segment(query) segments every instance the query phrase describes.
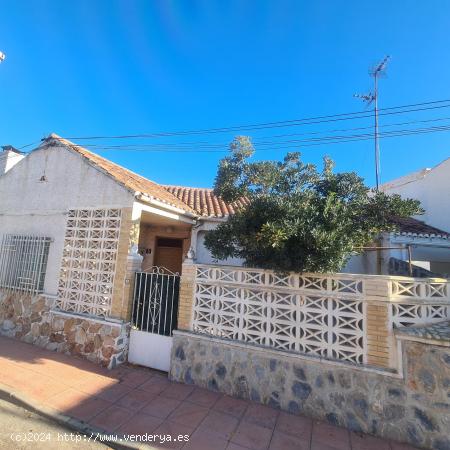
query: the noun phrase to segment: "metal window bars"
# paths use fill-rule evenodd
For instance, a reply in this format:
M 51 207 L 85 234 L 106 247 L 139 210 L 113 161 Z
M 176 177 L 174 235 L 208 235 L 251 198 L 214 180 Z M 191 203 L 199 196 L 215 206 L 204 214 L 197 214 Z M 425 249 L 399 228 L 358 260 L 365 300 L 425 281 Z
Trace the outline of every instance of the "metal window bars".
M 137 272 L 135 276 L 133 312 L 132 319 L 132 324 L 135 329 L 165 336 L 172 336 L 172 331 L 177 327 L 177 316 L 179 296 L 180 275 L 177 273 L 173 273 L 164 268 L 157 267 L 153 267 L 150 272 Z
M 20 291 L 28 293 L 38 293 L 43 292 L 49 249 L 52 239 L 48 237 L 8 234 L 3 236 L 0 249 L 0 287 L 10 291 Z

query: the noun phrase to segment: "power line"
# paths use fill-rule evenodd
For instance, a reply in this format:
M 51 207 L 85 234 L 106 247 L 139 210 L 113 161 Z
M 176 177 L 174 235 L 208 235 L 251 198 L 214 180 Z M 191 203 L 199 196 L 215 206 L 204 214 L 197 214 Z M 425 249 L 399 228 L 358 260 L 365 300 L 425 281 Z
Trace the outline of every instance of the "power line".
M 359 119 L 363 118 L 372 117 L 373 110 L 368 111 L 362 111 L 349 113 L 345 113 L 282 121 L 276 122 L 269 122 L 251 125 L 241 125 L 232 127 L 212 128 L 208 129 L 192 130 L 169 132 L 147 133 L 140 134 L 99 136 L 78 136 L 66 137 L 70 140 L 81 140 L 118 139 L 151 138 L 177 136 L 199 134 L 210 134 L 237 131 L 249 131 L 259 129 L 265 129 L 307 125 L 321 123 L 326 123 L 338 121 Z M 394 115 L 399 114 L 445 108 L 450 107 L 450 104 L 444 105 L 438 105 L 444 103 L 449 103 L 450 99 L 445 100 L 441 100 L 379 109 L 378 111 L 384 111 L 378 115 Z M 416 108 L 416 106 L 425 106 L 427 105 L 437 105 L 423 108 Z M 402 111 L 393 111 L 399 109 L 404 109 L 406 108 L 414 108 L 416 109 L 409 109 Z
M 151 144 L 115 144 L 117 145 L 110 144 L 107 146 L 109 149 L 118 148 L 136 147 L 136 146 L 144 148 L 158 146 L 156 147 L 186 146 L 193 146 L 197 147 L 206 146 L 222 148 L 223 147 L 228 147 L 229 143 L 228 142 L 222 143 L 213 143 L 209 141 L 191 141 L 189 142 L 180 142 L 174 143 L 162 142 L 155 142 Z M 272 139 L 282 137 L 304 136 L 338 132 L 343 132 L 364 130 L 373 129 L 373 126 L 367 126 L 365 127 L 359 127 L 339 129 L 326 130 L 297 133 L 291 133 L 268 136 L 259 137 L 259 139 Z M 401 122 L 380 125 L 381 128 L 396 126 L 435 122 L 446 120 L 450 120 L 450 116 L 447 117 Z M 82 145 L 87 145 L 91 148 L 97 147 L 100 148 L 105 148 L 105 144 L 86 143 Z M 269 141 L 253 141 L 253 145 L 258 145 L 262 142 L 271 142 Z M 272 142 L 277 143 L 277 140 Z
M 365 141 L 373 138 L 373 133 L 366 133 L 366 134 L 342 136 L 330 136 L 320 139 L 293 140 L 284 142 L 259 144 L 266 146 L 270 144 L 275 145 L 268 148 L 257 148 L 256 151 L 265 151 L 278 150 L 290 148 L 294 148 L 301 149 L 302 147 L 321 146 L 342 143 Z M 208 148 L 200 149 L 181 149 L 175 147 L 171 149 L 148 147 L 143 148 L 138 143 L 134 148 L 130 147 L 118 146 L 112 148 L 107 146 L 97 146 L 97 149 L 104 150 L 132 151 L 151 152 L 174 153 L 226 153 L 230 150 L 226 148 L 217 150 Z M 450 125 L 447 126 L 423 128 L 422 129 L 400 130 L 394 130 L 389 132 L 379 133 L 379 137 L 383 139 L 387 138 L 409 136 L 419 134 L 425 134 L 450 131 Z M 282 148 L 276 145 L 284 145 Z M 88 144 L 86 148 L 91 148 Z

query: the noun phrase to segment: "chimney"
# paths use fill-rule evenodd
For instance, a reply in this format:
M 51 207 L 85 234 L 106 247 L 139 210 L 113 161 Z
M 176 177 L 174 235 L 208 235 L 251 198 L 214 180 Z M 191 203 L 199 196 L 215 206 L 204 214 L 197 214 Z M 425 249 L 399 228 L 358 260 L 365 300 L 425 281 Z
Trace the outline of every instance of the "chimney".
M 2 146 L 2 150 L 0 153 L 0 176 L 7 172 L 9 170 L 16 164 L 25 157 L 25 154 L 16 149 L 12 145 Z

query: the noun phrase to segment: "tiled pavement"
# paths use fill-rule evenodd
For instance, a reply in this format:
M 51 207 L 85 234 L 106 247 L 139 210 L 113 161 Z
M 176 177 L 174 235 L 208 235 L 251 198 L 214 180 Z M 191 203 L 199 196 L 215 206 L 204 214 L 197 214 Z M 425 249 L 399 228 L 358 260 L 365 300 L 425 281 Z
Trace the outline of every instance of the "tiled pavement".
M 242 450 L 249 449 L 346 450 L 406 450 L 412 447 L 365 435 L 361 435 L 301 416 L 295 416 L 260 405 L 191 386 L 170 382 L 164 374 L 144 368 L 121 367 L 109 371 L 83 360 L 44 350 L 18 341 L 0 337 L 0 384 L 4 389 L 14 391 L 45 408 L 58 412 L 89 424 L 94 428 L 121 434 L 168 434 L 176 437 L 181 434 L 190 436 L 189 441 L 151 444 L 156 448 L 182 448 L 186 450 Z

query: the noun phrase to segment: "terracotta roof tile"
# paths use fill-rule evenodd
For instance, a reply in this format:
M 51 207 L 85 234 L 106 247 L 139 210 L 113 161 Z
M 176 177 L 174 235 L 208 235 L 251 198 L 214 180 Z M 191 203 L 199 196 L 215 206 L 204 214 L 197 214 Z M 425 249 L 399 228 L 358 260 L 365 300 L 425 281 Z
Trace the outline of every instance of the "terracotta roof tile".
M 236 210 L 249 204 L 247 199 L 241 199 L 232 203 L 227 203 L 215 195 L 212 189 L 204 188 L 198 188 L 178 186 L 164 186 L 166 190 L 188 205 L 200 215 L 204 217 L 211 217 L 220 218 L 228 216 L 235 213 Z
M 196 211 L 176 196 L 172 195 L 165 187 L 156 183 L 114 163 L 86 149 L 56 135 L 52 134 L 46 141 L 46 143 L 55 142 L 58 144 L 63 144 L 84 157 L 92 163 L 106 172 L 116 180 L 132 191 L 140 192 L 169 205 L 176 207 L 193 214 L 196 214 Z

